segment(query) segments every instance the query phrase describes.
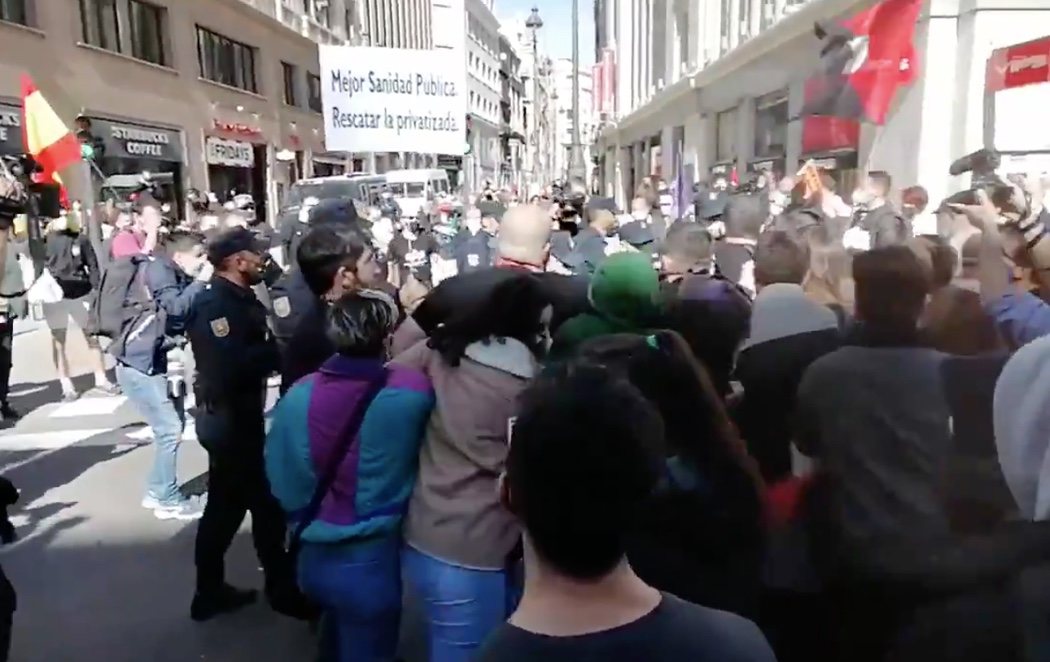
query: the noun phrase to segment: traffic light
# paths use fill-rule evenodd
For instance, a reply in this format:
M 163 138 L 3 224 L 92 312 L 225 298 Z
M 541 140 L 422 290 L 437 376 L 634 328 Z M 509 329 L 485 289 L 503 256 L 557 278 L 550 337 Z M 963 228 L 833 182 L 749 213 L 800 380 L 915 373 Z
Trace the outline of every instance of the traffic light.
M 81 155 L 84 160 L 97 161 L 101 160 L 104 156 L 105 150 L 105 145 L 103 139 L 93 133 L 93 129 L 91 121 L 88 117 L 82 115 L 77 117 L 76 122 L 77 127 L 76 136 L 81 145 Z

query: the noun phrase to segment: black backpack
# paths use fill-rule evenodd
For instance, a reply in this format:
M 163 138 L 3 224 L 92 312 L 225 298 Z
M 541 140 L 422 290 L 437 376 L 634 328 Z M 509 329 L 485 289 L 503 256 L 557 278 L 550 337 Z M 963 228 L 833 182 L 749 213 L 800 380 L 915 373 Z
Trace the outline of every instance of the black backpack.
M 86 335 L 115 339 L 120 337 L 127 324 L 137 318 L 143 313 L 156 310 L 156 305 L 144 281 L 145 267 L 151 259 L 145 256 L 137 255 L 112 260 L 103 272 L 98 289 L 94 292 L 91 300 Z

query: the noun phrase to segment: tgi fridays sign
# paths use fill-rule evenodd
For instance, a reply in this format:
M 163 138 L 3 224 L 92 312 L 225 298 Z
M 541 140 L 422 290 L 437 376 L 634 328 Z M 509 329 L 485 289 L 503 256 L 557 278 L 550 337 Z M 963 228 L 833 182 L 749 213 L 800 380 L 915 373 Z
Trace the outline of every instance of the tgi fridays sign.
M 4 104 L 0 104 L 0 154 L 17 154 L 23 152 L 21 124 L 21 107 Z
M 253 144 L 244 142 L 224 139 L 212 136 L 206 139 L 206 160 L 208 164 L 244 168 L 253 168 L 255 163 Z

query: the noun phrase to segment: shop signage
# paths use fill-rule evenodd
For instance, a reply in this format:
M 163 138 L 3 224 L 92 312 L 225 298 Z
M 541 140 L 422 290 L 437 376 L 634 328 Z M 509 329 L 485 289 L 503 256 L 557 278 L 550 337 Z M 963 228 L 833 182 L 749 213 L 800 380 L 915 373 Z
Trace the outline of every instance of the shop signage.
M 23 140 L 21 128 L 21 107 L 12 105 L 0 104 L 0 154 L 10 155 L 23 152 Z
M 827 116 L 807 116 L 802 119 L 802 155 L 842 150 L 855 150 L 859 147 L 860 125 L 858 121 L 844 118 Z M 806 81 L 804 88 L 804 97 L 807 102 L 813 99 L 820 91 L 821 81 L 815 77 Z
M 118 122 L 90 117 L 92 132 L 103 140 L 106 148 L 105 157 L 135 160 L 152 160 L 170 162 L 182 162 L 181 136 L 179 131 L 146 125 Z
M 710 172 L 714 175 L 728 175 L 731 168 L 731 164 L 719 164 L 711 167 Z
M 751 165 L 751 169 L 755 172 L 773 172 L 777 170 L 777 166 L 783 162 L 779 159 L 775 159 L 773 160 L 766 160 L 753 162 Z
M 986 77 L 986 84 L 988 91 L 993 92 L 1031 85 L 1050 82 L 1050 36 L 1039 39 L 995 50 L 988 62 Z
M 213 119 L 213 129 L 222 132 L 236 134 L 248 137 L 258 137 L 262 135 L 262 131 L 259 127 L 254 127 L 245 124 L 225 122 L 218 119 Z
M 207 137 L 206 142 L 206 160 L 208 164 L 244 168 L 253 168 L 255 164 L 253 144 L 214 137 Z

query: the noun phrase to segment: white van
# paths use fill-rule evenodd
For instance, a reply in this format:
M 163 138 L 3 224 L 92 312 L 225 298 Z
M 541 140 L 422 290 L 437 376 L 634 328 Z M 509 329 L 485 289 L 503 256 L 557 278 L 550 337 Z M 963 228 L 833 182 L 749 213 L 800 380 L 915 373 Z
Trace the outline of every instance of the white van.
M 415 217 L 427 202 L 432 202 L 436 196 L 449 194 L 450 188 L 447 172 L 442 169 L 410 169 L 406 170 L 393 170 L 385 173 L 387 186 L 400 206 L 403 216 Z

